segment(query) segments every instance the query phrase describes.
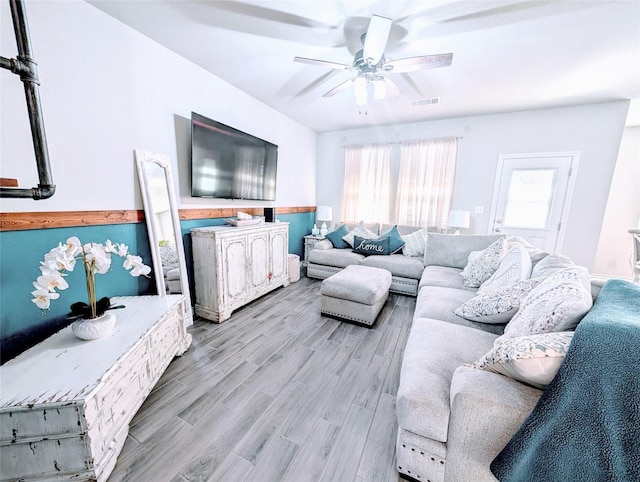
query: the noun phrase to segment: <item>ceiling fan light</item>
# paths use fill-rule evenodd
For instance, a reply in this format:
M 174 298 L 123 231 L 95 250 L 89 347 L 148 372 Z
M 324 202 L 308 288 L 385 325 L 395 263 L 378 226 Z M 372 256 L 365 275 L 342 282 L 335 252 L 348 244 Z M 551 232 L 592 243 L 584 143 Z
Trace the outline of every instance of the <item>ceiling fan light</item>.
M 373 82 L 374 86 L 374 98 L 377 100 L 381 100 L 385 99 L 386 95 L 386 84 L 384 80 L 385 79 L 379 78 L 381 79 L 377 79 Z
M 365 99 L 366 98 L 366 94 L 367 82 L 364 76 L 360 75 L 355 79 L 354 84 L 354 94 L 356 97 L 365 95 Z

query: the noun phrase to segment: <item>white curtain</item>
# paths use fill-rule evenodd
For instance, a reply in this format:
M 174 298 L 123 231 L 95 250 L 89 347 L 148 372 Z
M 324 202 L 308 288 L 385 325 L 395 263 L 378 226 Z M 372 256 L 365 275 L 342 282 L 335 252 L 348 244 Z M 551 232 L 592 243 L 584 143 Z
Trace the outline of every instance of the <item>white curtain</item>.
M 358 222 L 362 220 L 366 222 L 388 222 L 390 211 L 390 167 L 391 145 L 362 145 L 345 147 L 345 167 L 344 190 L 342 221 L 350 223 Z
M 450 208 L 454 184 L 457 149 L 457 139 L 453 137 L 427 140 L 404 142 L 401 147 L 401 155 L 396 202 L 396 223 L 416 226 L 443 226 L 446 222 Z

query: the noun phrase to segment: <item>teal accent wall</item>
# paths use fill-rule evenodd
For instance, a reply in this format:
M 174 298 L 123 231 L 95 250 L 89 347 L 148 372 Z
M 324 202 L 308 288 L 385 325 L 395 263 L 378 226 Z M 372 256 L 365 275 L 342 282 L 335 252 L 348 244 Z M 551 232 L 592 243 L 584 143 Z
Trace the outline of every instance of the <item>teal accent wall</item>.
M 77 301 L 87 301 L 84 272 L 80 264 L 66 278 L 70 286 L 67 290 L 60 291 L 60 298 L 51 301 L 51 308 L 44 316 L 32 301 L 33 283 L 40 274 L 39 265 L 47 252 L 72 236 L 78 236 L 83 243 L 92 242 L 103 243 L 108 239 L 114 242 L 123 243 L 129 247 L 129 251 L 142 257 L 145 264 L 152 264 L 146 225 L 142 223 L 0 232 L 0 335 L 1 339 L 0 356 L 4 362 L 68 324 L 65 318 L 71 304 Z M 156 294 L 153 278 L 133 277 L 123 268 L 119 258 L 113 256 L 111 270 L 105 275 L 96 275 L 97 297 L 103 297 Z M 313 225 L 314 212 L 276 216 L 283 222 L 289 222 L 289 253 L 303 254 L 303 236 L 309 234 Z M 224 224 L 224 219 L 182 220 L 181 225 L 189 276 L 193 281 L 193 260 L 191 248 L 190 232 L 191 228 Z

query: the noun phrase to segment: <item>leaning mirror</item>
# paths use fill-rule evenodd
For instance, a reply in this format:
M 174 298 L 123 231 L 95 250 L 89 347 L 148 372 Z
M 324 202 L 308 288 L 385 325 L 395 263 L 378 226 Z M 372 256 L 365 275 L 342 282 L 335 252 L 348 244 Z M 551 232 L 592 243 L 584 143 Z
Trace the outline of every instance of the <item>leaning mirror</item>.
M 184 294 L 188 302 L 187 306 L 191 305 L 188 276 L 173 180 L 168 156 L 139 150 L 134 150 L 142 196 L 149 239 L 151 248 L 155 278 L 158 294 Z M 192 320 L 192 314 L 188 312 L 188 320 Z

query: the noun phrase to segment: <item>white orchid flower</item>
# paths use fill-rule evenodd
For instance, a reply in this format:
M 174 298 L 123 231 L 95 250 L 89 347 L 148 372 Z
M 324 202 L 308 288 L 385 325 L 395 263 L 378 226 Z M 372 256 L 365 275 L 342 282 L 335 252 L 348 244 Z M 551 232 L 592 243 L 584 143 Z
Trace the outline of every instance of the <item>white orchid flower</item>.
M 82 251 L 82 244 L 78 237 L 73 236 L 67 239 L 66 244 L 66 249 L 67 255 L 74 258 L 79 255 Z
M 79 238 L 74 236 L 68 238 L 65 244 L 60 243 L 46 254 L 40 264 L 41 274 L 33 284 L 36 290 L 32 292 L 34 303 L 43 310 L 49 309 L 51 299 L 56 299 L 60 296 L 55 290 L 66 290 L 69 286 L 64 277 L 66 271 L 73 271 L 77 260 L 82 258 L 92 312 L 96 311 L 96 301 L 95 274 L 104 274 L 109 271 L 111 264 L 111 254 L 124 258 L 123 267 L 130 271 L 132 276 L 146 276 L 151 272 L 151 268 L 143 263 L 140 256 L 129 254 L 127 245 L 106 240 L 105 244 L 92 243 L 82 244 Z
M 37 278 L 35 286 L 43 288 L 50 292 L 54 292 L 56 288 L 60 290 L 66 290 L 69 286 L 60 273 L 56 271 L 50 271 Z
M 73 271 L 76 262 L 75 257 L 68 255 L 65 247 L 61 244 L 47 253 L 44 258 L 44 262 L 42 264 L 46 269 L 60 271 Z
M 125 257 L 128 252 L 128 246 L 123 243 L 113 243 L 108 239 L 105 244 L 106 244 L 105 249 L 107 252 L 115 254 L 121 257 Z
M 131 270 L 131 276 L 135 276 L 146 275 L 150 273 L 151 269 L 149 266 L 144 265 L 140 256 L 132 255 L 128 254 L 123 264 L 123 267 L 128 270 Z
M 104 274 L 109 270 L 111 263 L 111 254 L 106 252 L 104 246 L 100 244 L 90 243 L 84 246 L 84 250 L 87 261 L 94 264 L 95 273 L 100 274 Z
M 36 283 L 32 283 L 36 288 L 36 290 L 30 293 L 35 297 L 32 300 L 40 309 L 45 310 L 49 309 L 50 305 L 50 300 L 59 298 L 60 295 L 57 293 L 48 291 L 47 289 L 40 286 Z

